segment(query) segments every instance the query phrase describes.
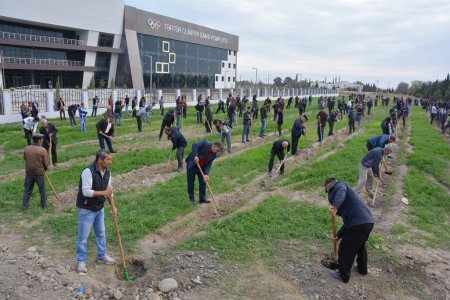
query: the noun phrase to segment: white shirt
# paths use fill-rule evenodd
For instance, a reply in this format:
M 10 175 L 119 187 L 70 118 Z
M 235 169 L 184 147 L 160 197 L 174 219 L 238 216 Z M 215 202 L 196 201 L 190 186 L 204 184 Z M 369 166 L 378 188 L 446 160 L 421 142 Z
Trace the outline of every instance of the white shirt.
M 437 110 L 435 106 L 433 105 L 431 108 L 431 113 L 436 114 L 437 112 Z
M 33 130 L 31 131 L 35 132 L 37 127 L 37 122 L 34 122 L 34 117 L 28 117 L 24 119 L 24 123 L 23 127 L 28 130 Z
M 82 190 L 83 196 L 87 197 L 92 198 L 94 194 L 94 190 L 92 188 L 92 174 L 89 168 L 85 168 L 87 169 L 84 169 L 81 175 L 82 185 Z M 111 185 L 112 176 L 110 175 L 108 186 L 112 186 Z M 105 173 L 105 171 L 101 173 L 102 179 Z
M 352 107 L 352 103 L 350 99 L 347 103 L 348 108 L 349 107 Z
M 112 123 L 108 122 L 108 124 L 106 128 L 104 133 L 107 134 L 111 128 L 112 124 L 111 126 Z

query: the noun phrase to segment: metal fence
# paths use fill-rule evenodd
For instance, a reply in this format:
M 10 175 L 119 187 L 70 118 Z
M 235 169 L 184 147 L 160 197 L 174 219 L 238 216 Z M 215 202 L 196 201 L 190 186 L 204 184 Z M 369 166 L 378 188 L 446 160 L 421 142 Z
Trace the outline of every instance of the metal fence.
M 11 109 L 13 113 L 20 113 L 20 106 L 23 102 L 28 105 L 29 102 L 37 101 L 39 108 L 39 112 L 48 111 L 47 106 L 47 90 L 17 90 L 12 92 L 11 93 Z
M 5 32 L 1 31 L 0 33 L 0 37 L 5 39 L 9 39 L 24 40 L 41 42 L 54 43 L 61 44 L 80 45 L 84 45 L 84 41 L 82 40 L 72 39 L 53 37 L 34 35 L 25 34 L 17 33 Z
M 82 99 L 82 90 L 78 89 L 61 89 L 60 92 L 60 96 L 63 100 L 66 106 L 67 107 L 74 104 L 80 104 Z M 57 104 L 59 100 L 55 94 L 55 98 L 54 102 Z
M 84 66 L 84 61 L 61 60 L 53 59 L 41 59 L 31 58 L 9 57 L 4 57 L 4 62 L 8 64 L 17 64 L 38 65 L 46 65 L 67 66 Z

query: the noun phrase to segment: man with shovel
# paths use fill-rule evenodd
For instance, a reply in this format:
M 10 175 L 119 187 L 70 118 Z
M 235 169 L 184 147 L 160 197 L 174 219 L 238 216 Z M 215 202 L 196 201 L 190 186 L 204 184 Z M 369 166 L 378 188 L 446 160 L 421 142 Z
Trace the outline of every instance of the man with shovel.
M 192 144 L 192 151 L 185 160 L 186 161 L 187 175 L 187 185 L 189 198 L 192 204 L 195 204 L 194 188 L 195 176 L 197 176 L 199 181 L 199 203 L 210 203 L 210 201 L 206 199 L 206 183 L 209 179 L 208 175 L 213 161 L 217 157 L 217 153 L 223 151 L 223 145 L 220 141 L 212 143 L 205 139 Z
M 183 159 L 185 147 L 187 146 L 187 142 L 185 138 L 180 131 L 178 127 L 171 127 L 173 128 L 166 127 L 164 131 L 173 144 L 172 151 L 176 149 L 177 149 L 177 155 L 178 167 L 176 171 L 181 172 L 183 169 Z
M 117 210 L 113 204 L 113 189 L 111 183 L 112 180 L 109 167 L 112 162 L 110 152 L 103 150 L 99 150 L 96 154 L 96 159 L 83 170 L 80 177 L 76 206 L 78 207 L 78 233 L 76 247 L 77 270 L 80 275 L 86 275 L 87 271 L 86 263 L 87 255 L 87 240 L 89 236 L 91 228 L 93 225 L 97 247 L 97 262 L 111 265 L 115 263 L 115 259 L 106 254 L 106 239 L 104 217 L 104 207 L 105 197 L 108 199 L 113 217 L 117 217 Z
M 333 237 L 335 243 L 340 240 L 338 255 L 338 271 L 330 271 L 330 275 L 334 278 L 345 283 L 349 281 L 353 264 L 356 256 L 357 266 L 357 271 L 362 275 L 367 275 L 367 264 L 368 258 L 365 244 L 371 232 L 374 225 L 374 221 L 373 216 L 360 197 L 348 185 L 333 178 L 328 178 L 325 182 L 325 190 L 328 195 L 328 200 L 331 206 L 330 209 L 331 214 L 341 216 L 343 220 L 343 225 L 338 231 L 335 237 Z
M 44 147 L 47 151 L 47 152 L 51 153 L 52 163 L 55 167 L 57 164 L 57 155 L 56 146 L 58 141 L 57 140 L 57 133 L 58 131 L 54 124 L 50 123 L 45 119 L 41 119 L 40 124 L 41 122 L 41 128 L 39 129 L 40 135 L 41 133 L 44 137 L 42 147 Z
M 105 148 L 104 142 L 106 141 L 110 153 L 117 153 L 113 149 L 112 145 L 111 138 L 114 134 L 115 129 L 114 126 L 114 118 L 113 116 L 109 116 L 105 119 L 101 119 L 96 125 L 100 147 L 100 149 L 104 150 Z
M 290 144 L 288 140 L 281 140 L 274 142 L 272 147 L 271 154 L 269 162 L 269 174 L 268 172 L 269 177 L 272 177 L 272 171 L 275 155 L 277 156 L 281 163 L 281 165 L 279 169 L 279 174 L 282 175 L 284 174 L 284 158 L 285 160 L 284 150 L 287 149 L 288 154 L 290 151 Z

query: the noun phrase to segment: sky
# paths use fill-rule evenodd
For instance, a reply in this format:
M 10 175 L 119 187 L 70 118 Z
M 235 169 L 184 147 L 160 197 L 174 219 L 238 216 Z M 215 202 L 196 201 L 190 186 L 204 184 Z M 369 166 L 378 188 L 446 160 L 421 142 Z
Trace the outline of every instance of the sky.
M 392 87 L 396 88 L 398 83 L 403 81 L 409 83 L 414 80 L 428 81 L 441 80 L 450 72 L 450 0 L 428 0 L 424 1 L 404 0 L 336 0 L 332 1 L 318 0 L 271 0 L 229 0 L 225 1 L 195 0 L 124 0 L 125 4 L 144 10 L 219 30 L 239 36 L 239 45 L 237 71 L 237 80 L 255 80 L 256 72 L 254 68 L 258 69 L 258 80 L 266 83 L 268 78 L 272 82 L 274 77 L 307 78 L 313 81 L 330 81 L 335 77 L 352 82 L 359 80 L 365 83 L 376 84 L 382 88 Z

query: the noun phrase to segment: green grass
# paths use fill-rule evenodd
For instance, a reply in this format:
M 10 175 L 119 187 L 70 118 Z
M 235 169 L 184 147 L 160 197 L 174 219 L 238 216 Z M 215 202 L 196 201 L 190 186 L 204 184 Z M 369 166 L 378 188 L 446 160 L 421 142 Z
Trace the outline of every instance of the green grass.
M 449 179 L 450 175 L 450 147 L 446 141 L 442 137 L 442 135 L 429 124 L 428 116 L 417 107 L 415 107 L 411 116 L 411 128 L 412 136 L 410 142 L 414 149 L 414 153 L 408 154 L 408 165 L 430 174 L 442 184 L 450 188 L 450 183 Z
M 407 227 L 401 224 L 394 224 L 391 228 L 391 233 L 396 235 L 401 234 L 403 234 L 407 232 L 408 231 Z

